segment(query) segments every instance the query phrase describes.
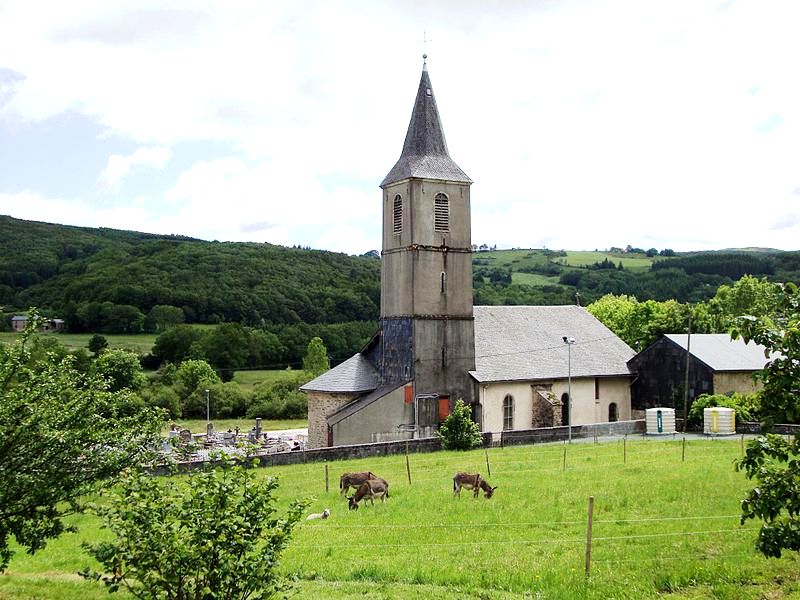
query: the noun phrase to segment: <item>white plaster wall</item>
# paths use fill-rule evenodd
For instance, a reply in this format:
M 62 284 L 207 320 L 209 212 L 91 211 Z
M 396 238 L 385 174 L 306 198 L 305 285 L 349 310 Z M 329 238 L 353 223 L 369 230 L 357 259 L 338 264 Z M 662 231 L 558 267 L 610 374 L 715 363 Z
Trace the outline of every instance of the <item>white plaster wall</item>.
M 483 384 L 479 385 L 479 397 L 482 413 L 482 428 L 484 432 L 498 432 L 503 430 L 503 401 L 506 394 L 511 394 L 514 399 L 514 418 L 513 429 L 531 429 L 533 398 L 533 384 L 552 383 L 552 392 L 559 400 L 569 387 L 567 379 L 544 382 L 507 382 Z M 595 401 L 595 378 L 573 378 L 571 382 L 572 400 L 571 415 L 572 425 L 578 425 L 604 422 L 608 421 L 608 407 L 611 402 L 617 402 L 619 420 L 629 419 L 631 414 L 629 377 L 601 378 L 599 382 L 600 388 L 600 399 Z

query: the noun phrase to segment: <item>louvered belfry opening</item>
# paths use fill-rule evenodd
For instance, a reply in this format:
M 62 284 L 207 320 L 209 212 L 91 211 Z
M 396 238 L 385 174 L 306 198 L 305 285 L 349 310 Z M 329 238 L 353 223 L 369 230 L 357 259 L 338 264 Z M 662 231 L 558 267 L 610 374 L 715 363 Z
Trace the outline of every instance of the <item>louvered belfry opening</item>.
M 393 235 L 400 235 L 402 231 L 402 199 L 400 195 L 396 195 L 394 199 L 393 208 Z
M 435 231 L 445 232 L 449 231 L 449 201 L 447 195 L 440 193 L 435 196 Z

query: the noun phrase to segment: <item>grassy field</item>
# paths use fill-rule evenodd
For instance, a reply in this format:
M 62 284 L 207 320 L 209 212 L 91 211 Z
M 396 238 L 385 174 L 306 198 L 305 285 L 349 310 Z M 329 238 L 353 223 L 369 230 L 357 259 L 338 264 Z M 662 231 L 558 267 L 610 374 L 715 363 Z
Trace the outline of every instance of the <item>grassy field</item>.
M 324 464 L 310 464 L 264 469 L 261 474 L 280 476 L 282 503 L 296 496 L 313 496 L 312 513 L 329 506 L 333 515 L 326 521 L 301 522 L 282 563 L 283 572 L 299 577 L 297 598 L 372 599 L 430 598 L 521 599 L 775 599 L 800 598 L 800 560 L 796 552 L 778 560 L 761 558 L 753 549 L 756 524 L 738 525 L 739 502 L 749 484 L 731 465 L 740 454 L 739 439 L 687 442 L 685 463 L 681 459 L 681 442 L 631 438 L 626 441 L 567 446 L 552 444 L 459 453 L 446 452 L 409 456 L 412 485 L 407 483 L 405 456 L 396 456 L 330 463 L 330 490 L 325 493 Z M 64 536 L 33 557 L 17 553 L 0 582 L 0 598 L 50 600 L 79 597 L 85 600 L 107 597 L 101 586 L 80 580 L 73 574 L 90 562 L 80 551 L 80 541 L 103 536 L 92 517 L 82 516 L 76 520 L 81 532 Z M 350 513 L 335 487 L 341 471 L 371 469 L 391 482 L 391 499 Z M 493 499 L 474 499 L 466 491 L 459 500 L 452 497 L 452 474 L 459 469 L 486 473 L 487 455 L 491 466 L 491 484 L 499 486 Z M 588 497 L 595 497 L 591 576 L 583 577 Z
M 257 370 L 235 371 L 233 381 L 244 388 L 251 390 L 256 386 L 262 384 L 270 384 L 281 381 L 296 381 L 298 378 L 307 380 L 311 378 L 306 376 L 303 370 L 292 370 L 284 369 L 282 370 Z
M 119 335 L 113 334 L 102 334 L 108 342 L 110 348 L 117 349 L 124 349 L 143 354 L 150 352 L 154 343 L 156 335 L 152 334 Z M 88 333 L 79 334 L 71 333 L 38 333 L 37 336 L 51 337 L 55 338 L 60 344 L 70 349 L 87 348 L 89 340 L 94 334 Z M 18 333 L 8 332 L 0 332 L 0 343 L 13 343 L 18 337 Z
M 607 259 L 615 264 L 622 262 L 624 268 L 635 271 L 644 271 L 649 269 L 654 260 L 643 255 L 638 255 L 628 256 L 624 254 L 613 254 L 604 252 L 582 251 L 567 251 L 567 257 L 555 260 L 562 261 L 568 266 L 587 266 Z
M 530 273 L 512 272 L 512 282 L 514 283 L 532 286 L 559 285 L 559 278 L 555 276 L 551 277 L 536 273 Z

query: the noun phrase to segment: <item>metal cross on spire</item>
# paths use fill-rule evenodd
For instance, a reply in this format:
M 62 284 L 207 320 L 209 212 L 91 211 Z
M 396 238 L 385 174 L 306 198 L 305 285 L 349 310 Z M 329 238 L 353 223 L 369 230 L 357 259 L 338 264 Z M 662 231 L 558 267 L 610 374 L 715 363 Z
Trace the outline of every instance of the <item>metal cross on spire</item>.
M 423 45 L 424 54 L 423 55 L 423 70 L 427 70 L 427 66 L 426 62 L 427 56 L 427 49 L 426 45 L 434 40 L 427 39 L 426 31 L 423 29 L 423 40 L 420 41 Z

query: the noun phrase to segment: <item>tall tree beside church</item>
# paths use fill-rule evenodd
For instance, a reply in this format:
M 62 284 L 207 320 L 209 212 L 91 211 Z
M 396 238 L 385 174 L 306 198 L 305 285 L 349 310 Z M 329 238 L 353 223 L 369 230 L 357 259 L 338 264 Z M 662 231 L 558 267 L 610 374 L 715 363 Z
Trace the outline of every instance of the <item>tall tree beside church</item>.
M 313 337 L 308 345 L 306 354 L 303 360 L 303 368 L 306 372 L 315 377 L 329 370 L 330 366 L 327 354 L 327 350 L 320 337 Z

